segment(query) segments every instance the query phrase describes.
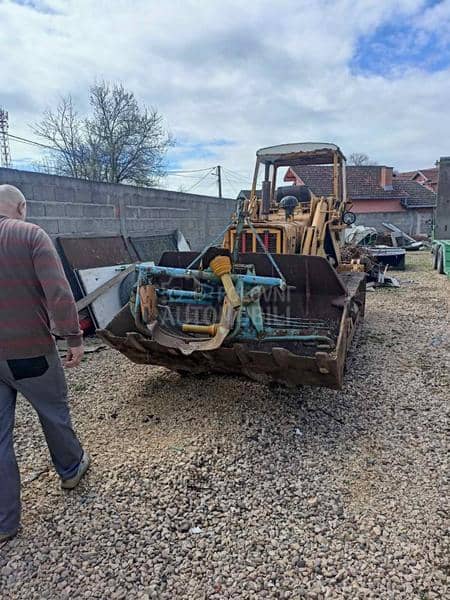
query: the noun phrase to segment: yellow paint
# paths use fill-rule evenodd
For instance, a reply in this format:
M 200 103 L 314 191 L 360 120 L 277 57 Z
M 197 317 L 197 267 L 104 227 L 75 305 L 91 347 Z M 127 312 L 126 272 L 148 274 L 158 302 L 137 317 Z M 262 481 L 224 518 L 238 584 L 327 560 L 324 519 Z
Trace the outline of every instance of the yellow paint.
M 220 277 L 227 296 L 228 297 L 233 308 L 237 308 L 240 306 L 241 302 L 230 276 L 231 270 L 231 259 L 227 256 L 217 256 L 210 262 L 210 266 L 217 277 Z

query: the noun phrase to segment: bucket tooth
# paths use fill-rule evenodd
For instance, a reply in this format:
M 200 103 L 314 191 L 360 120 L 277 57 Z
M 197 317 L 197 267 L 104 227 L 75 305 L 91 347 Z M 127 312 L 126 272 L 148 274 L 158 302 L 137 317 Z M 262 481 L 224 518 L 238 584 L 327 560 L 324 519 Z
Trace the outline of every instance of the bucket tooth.
M 315 352 L 315 357 L 318 369 L 320 373 L 324 374 L 328 374 L 330 373 L 329 362 L 329 356 L 327 353 L 323 352 Z
M 272 349 L 272 355 L 274 359 L 276 364 L 282 369 L 288 370 L 289 366 L 291 353 L 287 350 L 283 348 L 276 348 L 278 347 Z

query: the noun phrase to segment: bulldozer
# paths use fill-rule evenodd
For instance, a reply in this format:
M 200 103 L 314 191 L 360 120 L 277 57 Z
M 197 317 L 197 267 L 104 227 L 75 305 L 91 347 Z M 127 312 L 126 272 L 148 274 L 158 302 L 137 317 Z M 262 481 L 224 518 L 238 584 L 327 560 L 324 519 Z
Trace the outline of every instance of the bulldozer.
M 328 143 L 293 143 L 258 149 L 251 191 L 239 196 L 235 213 L 220 236 L 200 252 L 168 252 L 162 255 L 159 264 L 145 263 L 137 265 L 137 281 L 129 302 L 99 334 L 106 343 L 124 354 L 133 362 L 163 366 L 183 374 L 219 373 L 244 376 L 263 383 L 283 384 L 288 386 L 315 385 L 338 389 L 342 387 L 348 349 L 365 307 L 365 269 L 358 261 L 342 262 L 343 231 L 354 219 L 346 188 L 345 157 L 337 145 Z M 333 165 L 332 193 L 327 196 L 316 196 L 305 186 L 277 186 L 277 174 L 297 165 Z

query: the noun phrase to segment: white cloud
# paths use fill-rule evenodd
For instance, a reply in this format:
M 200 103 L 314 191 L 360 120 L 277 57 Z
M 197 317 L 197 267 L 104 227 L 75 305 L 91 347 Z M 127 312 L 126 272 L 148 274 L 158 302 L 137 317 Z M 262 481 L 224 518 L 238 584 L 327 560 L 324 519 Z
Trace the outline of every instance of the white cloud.
M 348 67 L 360 36 L 372 33 L 380 23 L 399 17 L 423 19 L 425 28 L 438 27 L 449 6 L 448 0 L 427 10 L 422 0 L 336 0 L 294 0 L 239 2 L 235 0 L 169 0 L 164 3 L 153 0 L 114 1 L 64 0 L 33 1 L 32 6 L 0 0 L 0 52 L 2 56 L 2 83 L 0 89 L 0 104 L 9 110 L 11 132 L 30 138 L 29 126 L 58 95 L 71 93 L 85 109 L 87 89 L 96 77 L 121 81 L 144 102 L 159 107 L 174 134 L 182 141 L 201 144 L 215 154 L 196 158 L 183 147 L 174 150 L 185 168 L 199 168 L 220 163 L 236 171 L 250 174 L 256 148 L 285 141 L 337 141 L 346 153 L 362 151 L 381 162 L 405 169 L 430 165 L 441 155 L 449 153 L 450 121 L 445 117 L 450 98 L 450 70 L 443 72 L 406 71 L 393 77 L 353 74 Z M 31 147 L 13 144 L 13 158 L 30 157 Z M 187 189 L 195 180 L 171 179 Z M 234 144 L 208 146 L 215 140 L 228 140 Z M 232 194 L 238 186 L 237 180 L 225 190 Z

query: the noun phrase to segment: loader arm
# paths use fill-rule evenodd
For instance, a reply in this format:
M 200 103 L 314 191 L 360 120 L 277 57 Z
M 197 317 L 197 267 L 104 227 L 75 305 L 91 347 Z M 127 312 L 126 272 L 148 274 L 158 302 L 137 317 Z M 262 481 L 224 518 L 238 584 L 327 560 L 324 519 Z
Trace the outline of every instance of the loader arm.
M 311 224 L 305 229 L 301 246 L 301 254 L 316 256 L 325 256 L 324 251 L 324 243 L 326 225 L 328 220 L 329 212 L 328 202 L 324 198 L 320 198 L 311 209 Z

